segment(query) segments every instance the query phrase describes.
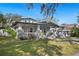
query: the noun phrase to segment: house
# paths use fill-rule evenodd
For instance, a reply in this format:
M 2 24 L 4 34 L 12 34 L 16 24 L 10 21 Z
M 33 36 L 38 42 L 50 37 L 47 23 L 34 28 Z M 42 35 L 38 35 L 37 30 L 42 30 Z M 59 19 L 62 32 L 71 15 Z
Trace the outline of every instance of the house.
M 27 39 L 33 39 L 33 38 L 36 38 L 38 40 L 39 38 L 43 38 L 44 37 L 44 38 L 48 38 L 48 39 L 50 38 L 53 39 L 57 37 L 62 37 L 62 38 L 68 37 L 68 34 L 69 32 L 67 30 L 61 28 L 60 26 L 52 22 L 49 22 L 44 20 L 44 21 L 37 21 L 37 20 L 31 18 L 21 18 L 21 20 L 19 22 L 16 22 L 12 24 L 12 27 L 15 29 L 16 32 L 17 32 L 17 36 L 18 38 L 27 38 Z M 42 36 L 40 34 L 41 32 L 45 34 Z M 49 36 L 50 32 L 54 32 Z M 49 38 L 48 37 L 49 37 Z
M 24 32 L 36 32 L 38 28 L 39 29 L 42 30 L 45 34 L 47 30 L 48 31 L 50 28 L 51 27 L 55 28 L 53 27 L 60 27 L 56 24 L 51 22 L 42 21 L 40 22 L 34 19 L 30 18 L 21 18 L 21 21 L 17 22 L 16 22 L 11 26 L 15 29 L 18 29 L 19 27 L 23 29 Z
M 25 31 L 23 32 L 35 32 L 37 27 L 37 21 L 31 18 L 21 18 L 21 21 L 17 22 L 16 22 L 12 25 L 14 29 L 16 29 L 20 27 Z
M 47 21 L 37 21 L 38 20 L 32 19 L 32 18 L 21 18 L 21 20 L 19 22 L 16 22 L 12 24 L 12 28 L 14 28 L 17 33 L 17 37 L 21 38 L 20 37 L 27 37 L 27 38 L 30 37 L 31 38 L 31 37 L 37 37 L 37 39 L 40 37 L 40 32 L 43 32 L 45 35 L 46 33 L 51 28 L 59 27 L 58 25 L 52 22 L 47 22 Z M 32 36 L 30 37 L 30 36 Z

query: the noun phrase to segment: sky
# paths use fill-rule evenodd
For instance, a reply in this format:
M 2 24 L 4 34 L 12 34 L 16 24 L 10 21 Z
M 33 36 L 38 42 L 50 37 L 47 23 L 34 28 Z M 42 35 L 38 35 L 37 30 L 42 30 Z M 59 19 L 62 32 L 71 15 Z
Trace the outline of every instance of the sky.
M 28 10 L 26 4 L 24 3 L 0 3 L 0 12 L 4 14 L 9 13 L 18 14 L 24 17 L 31 17 L 37 20 L 43 19 L 44 15 L 43 17 L 43 14 L 40 14 L 40 6 L 39 5 L 41 4 L 35 4 L 33 10 Z M 79 14 L 79 4 L 77 3 L 67 3 L 63 4 L 59 4 L 59 6 L 58 6 L 54 15 L 54 19 L 55 17 L 58 21 L 58 24 L 64 24 L 62 23 L 68 24 L 72 24 L 77 23 L 77 15 L 79 15 L 78 12 Z

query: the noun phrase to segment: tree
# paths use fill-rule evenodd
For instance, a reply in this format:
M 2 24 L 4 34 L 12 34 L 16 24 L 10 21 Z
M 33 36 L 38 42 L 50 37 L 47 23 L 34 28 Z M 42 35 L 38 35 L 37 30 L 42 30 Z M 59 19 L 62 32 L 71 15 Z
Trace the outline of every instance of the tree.
M 52 20 L 54 17 L 55 12 L 58 5 L 57 3 L 43 3 L 41 4 L 40 5 L 40 13 L 42 13 L 46 18 L 51 17 Z M 34 5 L 33 3 L 29 3 L 28 5 L 27 3 L 27 8 L 29 9 L 33 9 Z
M 15 38 L 16 36 L 16 32 L 15 31 L 11 26 L 14 22 L 19 21 L 20 21 L 21 16 L 20 16 L 16 14 L 8 13 L 9 14 L 5 14 L 4 16 L 6 20 L 6 22 L 7 22 L 5 27 L 4 32 L 6 32 L 11 35 L 11 37 Z
M 79 37 L 79 27 L 78 29 L 75 25 L 71 30 L 71 34 L 70 32 L 71 37 Z
M 47 20 L 47 22 L 52 22 L 56 24 L 57 24 L 57 23 L 59 20 L 55 18 L 54 17 L 52 21 L 51 17 L 48 17 Z
M 77 17 L 77 21 L 79 24 L 79 14 Z
M 20 21 L 21 17 L 20 15 L 16 14 L 9 13 L 5 15 L 5 17 L 7 20 L 8 25 L 11 25 L 13 22 Z

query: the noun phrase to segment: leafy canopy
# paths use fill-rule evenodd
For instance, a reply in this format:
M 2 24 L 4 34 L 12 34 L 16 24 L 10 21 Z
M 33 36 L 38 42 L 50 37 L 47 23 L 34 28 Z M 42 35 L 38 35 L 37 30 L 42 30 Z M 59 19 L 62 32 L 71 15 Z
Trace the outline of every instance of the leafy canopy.
M 43 3 L 41 4 L 40 5 L 40 13 L 41 13 L 46 17 L 51 17 L 52 20 L 53 17 L 55 12 L 58 5 L 57 3 Z M 33 3 L 29 3 L 28 5 L 27 3 L 27 8 L 29 9 L 33 9 L 34 8 L 34 4 Z

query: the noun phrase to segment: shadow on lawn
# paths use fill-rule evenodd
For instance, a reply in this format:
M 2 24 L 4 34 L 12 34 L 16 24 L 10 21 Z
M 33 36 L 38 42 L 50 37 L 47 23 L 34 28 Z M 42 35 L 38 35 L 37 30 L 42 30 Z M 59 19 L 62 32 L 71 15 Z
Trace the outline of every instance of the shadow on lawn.
M 48 43 L 47 41 L 44 40 L 39 40 L 39 41 L 32 40 L 32 41 L 27 41 L 27 40 L 19 40 L 18 41 L 14 39 L 5 39 L 2 42 L 0 46 L 0 54 L 1 56 L 44 56 L 47 55 L 47 56 L 60 55 L 61 57 L 62 53 L 61 53 L 61 50 L 62 48 L 57 46 L 57 45 L 48 45 L 47 43 Z M 1 40 L 0 41 L 1 41 Z M 6 43 L 5 42 L 6 42 Z M 5 44 L 4 43 L 5 43 Z

